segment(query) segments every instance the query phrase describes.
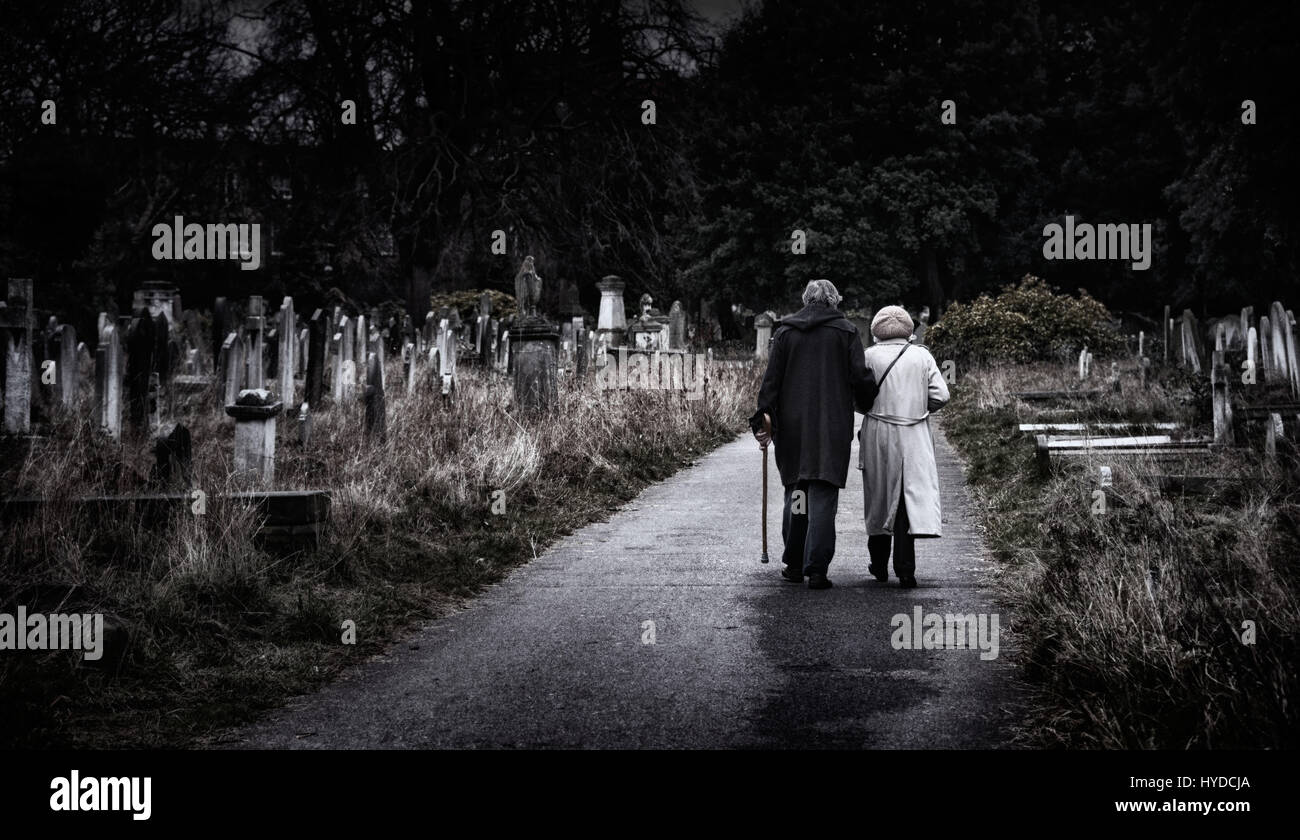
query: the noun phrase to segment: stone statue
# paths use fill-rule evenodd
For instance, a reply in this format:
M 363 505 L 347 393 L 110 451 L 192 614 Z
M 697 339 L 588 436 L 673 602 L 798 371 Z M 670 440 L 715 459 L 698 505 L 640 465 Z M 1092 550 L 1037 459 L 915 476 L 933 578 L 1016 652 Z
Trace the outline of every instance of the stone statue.
M 648 293 L 644 293 L 639 299 L 640 317 L 643 321 L 648 321 L 651 315 L 653 299 Z
M 533 256 L 526 256 L 515 279 L 515 294 L 517 306 L 517 318 L 521 320 L 527 317 L 537 317 L 537 306 L 540 300 L 542 288 L 542 280 L 535 270 L 534 260 Z

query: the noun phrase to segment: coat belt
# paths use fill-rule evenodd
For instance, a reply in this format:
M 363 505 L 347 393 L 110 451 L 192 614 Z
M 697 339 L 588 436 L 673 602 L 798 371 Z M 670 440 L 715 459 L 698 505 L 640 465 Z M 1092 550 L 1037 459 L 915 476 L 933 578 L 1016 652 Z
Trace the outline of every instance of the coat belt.
M 925 421 L 928 417 L 930 413 L 927 411 L 922 417 L 918 418 L 900 417 L 901 416 L 870 413 L 866 416 L 876 420 L 894 425 L 907 426 L 915 425 Z

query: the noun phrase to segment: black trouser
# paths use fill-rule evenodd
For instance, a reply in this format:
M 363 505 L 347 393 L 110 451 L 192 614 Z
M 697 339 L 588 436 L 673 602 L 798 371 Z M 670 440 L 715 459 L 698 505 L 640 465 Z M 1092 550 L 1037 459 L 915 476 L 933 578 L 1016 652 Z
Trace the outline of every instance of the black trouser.
M 908 532 L 910 524 L 907 517 L 905 495 L 901 492 L 893 527 L 893 536 L 886 534 L 868 536 L 868 548 L 872 570 L 887 571 L 892 541 L 893 545 L 895 575 L 899 578 L 911 577 L 915 576 L 915 537 Z
M 805 480 L 786 487 L 785 492 L 782 532 L 784 543 L 783 562 L 789 567 L 801 570 L 804 575 L 826 574 L 835 550 L 835 519 L 837 511 L 839 488 L 828 482 L 816 480 Z M 803 491 L 802 513 L 792 513 L 794 491 Z

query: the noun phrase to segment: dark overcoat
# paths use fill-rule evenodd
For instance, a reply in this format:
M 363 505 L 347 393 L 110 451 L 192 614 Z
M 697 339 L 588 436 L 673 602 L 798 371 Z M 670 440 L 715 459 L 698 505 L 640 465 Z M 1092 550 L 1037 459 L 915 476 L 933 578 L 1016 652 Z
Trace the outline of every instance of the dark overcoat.
M 874 388 L 874 375 L 865 364 L 864 349 L 858 329 L 836 308 L 811 304 L 779 322 L 770 344 L 768 365 L 758 394 L 758 419 L 764 412 L 771 417 L 775 458 L 783 486 L 788 486 L 802 480 L 821 480 L 842 488 L 846 485 L 854 427 L 854 410 L 864 411 Z

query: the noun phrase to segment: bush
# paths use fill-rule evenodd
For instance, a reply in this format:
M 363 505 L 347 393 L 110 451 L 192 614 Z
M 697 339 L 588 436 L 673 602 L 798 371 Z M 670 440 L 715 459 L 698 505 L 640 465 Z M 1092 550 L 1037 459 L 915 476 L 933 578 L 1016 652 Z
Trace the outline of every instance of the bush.
M 1026 274 L 1018 285 L 1007 285 L 996 298 L 983 295 L 969 304 L 954 303 L 927 332 L 926 340 L 936 357 L 970 362 L 1003 360 L 1017 362 L 1054 359 L 1076 353 L 1086 345 L 1094 355 L 1103 356 L 1117 352 L 1124 346 L 1123 339 L 1112 324 L 1112 316 L 1104 306 L 1081 289 L 1077 298 L 1057 293 L 1043 279 Z

